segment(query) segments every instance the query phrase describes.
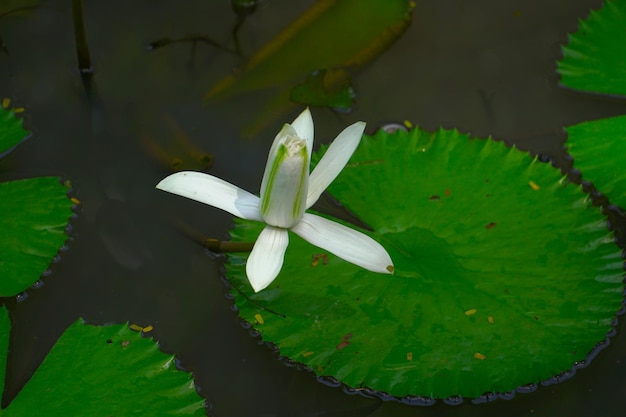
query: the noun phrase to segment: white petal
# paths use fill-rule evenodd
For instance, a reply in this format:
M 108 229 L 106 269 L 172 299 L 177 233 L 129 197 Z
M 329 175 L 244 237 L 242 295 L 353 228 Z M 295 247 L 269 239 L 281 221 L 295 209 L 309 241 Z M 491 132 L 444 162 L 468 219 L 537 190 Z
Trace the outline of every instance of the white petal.
M 349 262 L 374 272 L 391 274 L 394 269 L 392 260 L 386 250 L 377 242 L 364 234 L 332 221 L 306 212 L 301 221 L 295 226 L 291 230 L 310 243 L 328 251 Z
M 330 185 L 345 166 L 359 144 L 366 125 L 364 122 L 358 122 L 349 126 L 340 133 L 330 146 L 311 174 L 310 176 L 306 207 L 309 208 L 317 201 L 326 188 Z
M 259 236 L 248 258 L 246 266 L 246 271 L 248 279 L 255 292 L 258 292 L 267 287 L 277 276 L 282 268 L 285 252 L 288 245 L 288 234 L 287 230 L 270 226 L 266 226 Z
M 312 154 L 313 143 L 314 137 L 314 125 L 312 117 L 308 107 L 293 121 L 291 125 L 295 130 L 298 136 L 306 141 L 309 154 L 309 159 Z
M 204 173 L 190 171 L 174 173 L 167 177 L 157 184 L 156 188 L 201 202 L 221 209 L 241 218 L 253 220 L 262 221 L 262 217 L 260 211 L 260 198 L 236 186 L 218 178 Z

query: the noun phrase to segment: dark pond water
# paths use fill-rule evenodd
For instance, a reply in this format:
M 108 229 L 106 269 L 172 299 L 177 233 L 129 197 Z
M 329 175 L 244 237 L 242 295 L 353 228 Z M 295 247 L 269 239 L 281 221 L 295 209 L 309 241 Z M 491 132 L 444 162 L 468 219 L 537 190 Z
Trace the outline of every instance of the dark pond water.
M 34 136 L 4 160 L 0 180 L 49 174 L 62 176 L 72 181 L 75 196 L 83 202 L 72 232 L 73 240 L 41 287 L 29 290 L 24 301 L 7 300 L 15 322 L 6 392 L 10 398 L 25 383 L 61 332 L 80 316 L 93 323 L 128 322 L 155 326 L 153 334 L 165 351 L 177 353 L 183 367 L 194 372 L 201 394 L 207 398 L 212 416 L 555 416 L 621 415 L 626 407 L 626 336 L 622 319 L 617 335 L 591 365 L 566 382 L 492 404 L 416 408 L 345 393 L 317 382 L 313 375 L 284 366 L 271 351 L 249 336 L 232 309 L 219 276 L 223 263 L 180 234 L 170 224 L 174 215 L 208 236 L 225 239 L 232 220 L 226 213 L 154 190 L 154 185 L 168 173 L 146 150 L 145 141 L 168 145 L 178 128 L 199 148 L 215 157 L 211 173 L 252 191 L 258 191 L 269 144 L 283 122 L 292 120 L 298 109 L 273 120 L 251 140 L 240 133 L 270 96 L 260 92 L 217 103 L 203 104 L 201 99 L 207 90 L 242 61 L 237 55 L 199 44 L 193 54 L 190 44 L 175 44 L 149 52 L 147 45 L 158 38 L 203 34 L 229 45 L 236 18 L 228 1 L 136 1 L 85 2 L 85 21 L 95 70 L 93 100 L 89 101 L 77 70 L 70 1 L 46 1 L 25 15 L 0 18 L 0 34 L 8 52 L 0 52 L 0 95 L 26 107 L 26 121 Z M 498 1 L 433 0 L 416 2 L 411 25 L 403 37 L 354 78 L 358 103 L 353 113 L 339 114 L 323 108 L 313 109 L 317 143 L 330 141 L 336 132 L 356 120 L 367 120 L 369 134 L 385 122 L 409 120 L 427 129 L 454 128 L 480 136 L 491 135 L 510 144 L 563 161 L 561 126 L 626 112 L 625 102 L 564 91 L 556 85 L 555 62 L 567 33 L 576 29 L 578 20 L 603 3 L 598 0 Z M 239 31 L 243 53 L 247 57 L 314 2 L 310 1 L 265 0 Z

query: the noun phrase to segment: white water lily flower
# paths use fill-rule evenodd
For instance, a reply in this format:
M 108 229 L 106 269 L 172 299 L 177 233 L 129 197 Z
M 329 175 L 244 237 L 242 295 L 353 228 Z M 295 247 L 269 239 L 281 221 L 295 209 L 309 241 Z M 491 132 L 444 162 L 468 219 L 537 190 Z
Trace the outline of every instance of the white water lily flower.
M 261 186 L 260 198 L 238 187 L 213 176 L 197 172 L 179 172 L 166 177 L 156 187 L 162 190 L 189 198 L 222 209 L 240 218 L 265 222 L 266 226 L 260 234 L 249 256 L 246 266 L 247 277 L 255 292 L 265 289 L 278 275 L 282 267 L 290 230 L 312 244 L 326 250 L 347 261 L 374 272 L 383 273 L 393 273 L 393 263 L 387 252 L 380 244 L 364 234 L 327 219 L 304 212 L 312 206 L 345 166 L 360 142 L 365 126 L 365 122 L 358 122 L 342 130 L 309 176 L 309 168 L 313 145 L 314 127 L 310 112 L 307 108 L 291 124 L 285 124 L 274 140 L 270 150 Z

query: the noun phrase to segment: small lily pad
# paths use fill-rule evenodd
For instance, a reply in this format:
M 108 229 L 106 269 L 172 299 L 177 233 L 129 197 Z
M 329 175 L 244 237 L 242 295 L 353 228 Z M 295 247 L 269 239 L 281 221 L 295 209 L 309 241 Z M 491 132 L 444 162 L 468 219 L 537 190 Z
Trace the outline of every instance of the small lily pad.
M 40 278 L 67 239 L 66 230 L 69 218 L 73 215 L 72 202 L 67 195 L 68 190 L 60 181 L 58 177 L 40 177 L 0 183 L 0 249 L 0 296 L 5 297 L 15 295 L 25 290 Z
M 245 278 L 245 254 L 232 254 L 226 267 L 240 315 L 257 329 L 263 339 L 276 345 L 282 355 L 308 366 L 319 375 L 333 377 L 350 387 L 371 389 L 397 397 L 414 396 L 445 398 L 452 396 L 477 397 L 489 392 L 509 392 L 521 386 L 540 382 L 570 370 L 607 337 L 623 298 L 623 259 L 599 209 L 592 206 L 580 187 L 567 183 L 557 170 L 516 149 L 491 140 L 479 140 L 452 130 L 429 133 L 417 129 L 392 133 L 379 132 L 373 137 L 365 137 L 346 168 L 329 188 L 329 192 L 374 230 L 369 234 L 388 250 L 396 266 L 394 276 L 375 274 L 356 267 L 291 235 L 283 269 L 277 279 L 265 290 L 255 294 Z M 231 234 L 234 241 L 255 241 L 263 225 L 238 220 Z
M 24 129 L 21 118 L 17 117 L 14 109 L 6 108 L 4 105 L 0 107 L 0 157 L 7 153 L 28 136 L 28 132 Z
M 582 172 L 583 179 L 592 181 L 595 187 L 601 191 L 614 204 L 626 209 L 626 170 L 624 170 L 624 155 L 626 155 L 626 116 L 615 117 L 585 122 L 565 128 L 569 139 L 567 141 L 568 151 L 574 157 L 574 167 Z
M 603 7 L 599 11 L 592 10 L 588 18 L 580 21 L 578 31 L 569 35 L 568 43 L 562 47 L 563 58 L 558 64 L 558 71 L 561 76 L 562 84 L 571 88 L 589 92 L 626 96 L 626 55 L 623 50 L 626 43 L 626 31 L 623 26 L 626 21 L 626 1 L 606 0 Z
M 5 416 L 43 415 L 50 416 L 72 416 L 79 415 L 112 416 L 149 415 L 156 416 L 205 416 L 204 401 L 197 393 L 191 375 L 176 369 L 174 356 L 161 353 L 156 343 L 129 329 L 128 325 L 94 326 L 85 324 L 80 320 L 66 330 L 30 380 L 17 396 L 0 415 Z

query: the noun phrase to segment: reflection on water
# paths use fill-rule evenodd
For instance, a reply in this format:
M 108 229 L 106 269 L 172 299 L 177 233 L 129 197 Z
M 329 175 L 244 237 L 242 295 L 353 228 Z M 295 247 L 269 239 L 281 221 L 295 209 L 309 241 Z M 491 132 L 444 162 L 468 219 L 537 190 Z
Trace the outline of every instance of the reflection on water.
M 54 174 L 69 179 L 82 204 L 69 247 L 40 288 L 30 290 L 24 302 L 8 301 L 15 323 L 7 386 L 8 397 L 13 396 L 39 363 L 57 336 L 80 315 L 92 323 L 129 322 L 153 325 L 163 350 L 179 355 L 182 365 L 195 373 L 201 393 L 208 398 L 214 415 L 242 416 L 317 415 L 393 416 L 436 415 L 480 416 L 521 415 L 614 415 L 626 406 L 624 372 L 626 339 L 622 330 L 594 364 L 566 383 L 484 407 L 449 407 L 441 404 L 418 409 L 348 394 L 321 384 L 311 375 L 285 366 L 242 329 L 219 278 L 222 263 L 176 232 L 169 222 L 174 212 L 206 235 L 225 240 L 232 219 L 221 211 L 153 189 L 169 168 L 157 165 L 141 138 L 147 134 L 165 152 L 172 152 L 181 131 L 200 152 L 213 157 L 208 171 L 248 190 L 258 190 L 267 151 L 283 120 L 273 122 L 253 139 L 241 138 L 241 127 L 273 92 L 251 92 L 226 101 L 202 105 L 201 97 L 243 59 L 238 54 L 204 44 L 176 43 L 150 51 L 149 43 L 162 38 L 177 39 L 194 34 L 210 37 L 228 48 L 241 49 L 244 61 L 314 1 L 265 0 L 237 29 L 239 47 L 231 36 L 240 19 L 227 2 L 189 1 L 181 8 L 179 1 L 85 2 L 85 24 L 94 70 L 92 97 L 86 94 L 77 69 L 69 2 L 52 0 L 26 14 L 0 17 L 0 94 L 25 107 L 25 121 L 35 135 L 1 163 L 0 180 Z M 558 90 L 554 70 L 558 47 L 591 7 L 599 7 L 601 0 L 555 0 L 518 5 L 492 0 L 478 4 L 456 0 L 432 2 L 417 2 L 411 26 L 400 40 L 352 79 L 357 99 L 352 114 L 315 108 L 316 142 L 328 143 L 336 131 L 357 120 L 367 120 L 370 127 L 408 120 L 427 129 L 455 127 L 478 136 L 490 135 L 563 161 L 559 131 L 562 125 L 623 112 L 623 104 Z

